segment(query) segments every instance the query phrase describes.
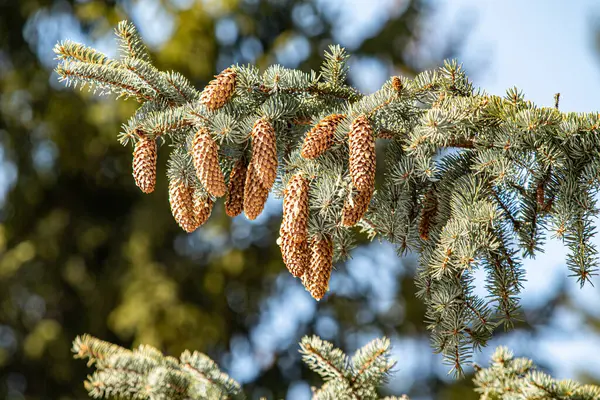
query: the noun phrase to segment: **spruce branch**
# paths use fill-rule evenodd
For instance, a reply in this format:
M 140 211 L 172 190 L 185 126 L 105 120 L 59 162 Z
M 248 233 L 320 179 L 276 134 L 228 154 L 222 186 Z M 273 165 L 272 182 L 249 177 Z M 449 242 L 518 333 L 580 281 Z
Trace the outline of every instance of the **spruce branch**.
M 184 351 L 179 359 L 163 355 L 160 351 L 150 346 L 142 345 L 132 351 L 95 338 L 89 335 L 84 335 L 74 339 L 73 348 L 76 358 L 89 358 L 88 367 L 95 363 L 95 371 L 84 384 L 91 398 L 109 398 L 165 400 L 178 399 L 242 399 L 243 395 L 239 384 L 223 373 L 213 361 L 205 355 L 197 352 Z
M 128 58 L 138 59 L 150 63 L 151 60 L 146 47 L 134 24 L 128 21 L 120 21 L 116 28 L 115 33 L 118 38 L 121 51 L 124 58 Z
M 600 387 L 589 385 L 583 385 L 570 380 L 557 381 L 548 375 L 537 370 L 532 361 L 524 358 L 515 358 L 512 352 L 504 347 L 499 347 L 493 355 L 490 367 L 477 371 L 474 378 L 475 390 L 485 400 L 506 400 L 513 399 L 526 400 L 549 399 L 590 400 L 600 398 Z
M 256 66 L 235 65 L 225 69 L 200 92 L 179 74 L 156 70 L 134 25 L 123 21 L 116 30 L 124 57 L 115 61 L 89 47 L 64 40 L 55 46 L 58 74 L 64 82 L 139 100 L 140 108 L 123 127 L 119 140 L 136 148 L 134 175 L 143 192 L 152 192 L 158 144 L 170 145 L 168 176 L 172 211 L 183 230 L 194 231 L 208 216 L 215 200 L 207 194 L 222 196 L 228 189 L 228 215 L 244 214 L 254 220 L 262 211 L 270 192 L 282 197 L 291 177 L 297 175 L 308 178 L 308 230 L 298 242 L 287 235 L 280 242 L 286 264 L 318 300 L 326 294 L 331 262 L 348 258 L 357 227 L 371 238 L 384 238 L 397 245 L 400 255 L 412 250 L 420 255 L 416 283 L 427 310 L 426 316 L 435 350 L 442 353 L 453 369 L 460 372 L 474 350 L 485 344 L 498 324 L 510 327 L 519 317 L 519 297 L 524 277 L 522 258 L 540 253 L 546 231 L 552 231 L 570 248 L 566 264 L 581 284 L 591 283 L 598 270 L 598 255 L 592 240 L 596 232 L 593 222 L 598 212 L 593 196 L 600 190 L 600 114 L 594 113 L 563 113 L 556 107 L 537 107 L 516 88 L 510 88 L 502 98 L 475 88 L 459 63 L 450 60 L 436 70 L 423 72 L 412 78 L 392 77 L 373 94 L 364 95 L 346 83 L 348 53 L 337 45 L 327 49 L 320 72 L 306 72 L 274 65 L 261 72 Z M 210 166 L 197 178 L 190 152 L 196 132 L 203 131 L 205 143 L 210 143 Z M 487 297 L 474 296 L 473 274 L 476 269 L 485 269 Z M 319 279 L 306 264 L 309 243 L 313 245 Z M 242 174 L 228 174 L 236 165 L 247 165 Z M 382 163 L 377 158 L 384 152 L 386 172 L 378 175 Z

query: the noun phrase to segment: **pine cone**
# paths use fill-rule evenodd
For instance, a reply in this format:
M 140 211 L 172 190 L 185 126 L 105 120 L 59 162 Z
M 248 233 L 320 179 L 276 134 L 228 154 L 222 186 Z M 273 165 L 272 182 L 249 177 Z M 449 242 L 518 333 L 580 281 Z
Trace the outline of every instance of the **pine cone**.
M 403 86 L 404 86 L 401 78 L 397 76 L 393 76 L 395 77 L 392 77 L 392 86 L 397 93 L 400 94 L 401 94 L 403 90 Z
M 306 237 L 302 240 L 298 241 L 293 239 L 288 235 L 280 237 L 278 241 L 281 251 L 283 260 L 287 268 L 292 275 L 296 277 L 301 277 L 306 271 L 308 264 L 308 243 Z
M 429 241 L 429 235 L 434 219 L 437 214 L 437 198 L 433 189 L 425 194 L 419 227 L 419 234 L 422 240 Z
M 254 164 L 250 163 L 247 170 L 244 191 L 243 206 L 244 204 L 244 211 L 248 219 L 252 220 L 256 219 L 263 209 L 268 197 L 269 189 L 264 188 L 258 178 L 254 166 Z
M 342 114 L 331 114 L 320 121 L 308 132 L 304 141 L 301 152 L 301 157 L 308 159 L 313 159 L 322 154 L 332 146 L 335 132 L 338 125 L 346 116 Z
M 133 174 L 136 185 L 145 193 L 149 193 L 153 192 L 155 188 L 156 178 L 157 146 L 154 138 L 149 138 L 144 136 L 139 139 L 135 145 L 132 164 L 133 168 Z
M 193 195 L 194 188 L 179 180 L 172 179 L 169 183 L 169 200 L 173 216 L 182 229 L 188 232 L 192 232 L 199 227 L 196 219 L 194 210 Z
M 208 109 L 213 111 L 223 107 L 233 94 L 235 89 L 236 77 L 236 73 L 231 67 L 224 70 L 212 80 L 209 83 L 202 92 L 200 100 Z
M 235 164 L 230 173 L 227 197 L 225 203 L 225 210 L 227 215 L 231 217 L 237 216 L 243 211 L 244 193 L 244 187 L 246 178 L 247 168 L 245 161 L 241 158 Z
M 324 238 L 311 240 L 310 247 L 310 256 L 309 265 L 303 279 L 303 283 L 314 299 L 319 300 L 323 298 L 329 287 L 329 282 L 332 270 L 333 262 L 333 242 L 329 236 Z
M 210 196 L 206 194 L 201 192 L 200 190 L 196 190 L 194 194 L 193 201 L 193 208 L 197 226 L 198 227 L 202 225 L 207 221 L 211 214 L 214 203 Z
M 536 189 L 536 199 L 538 206 L 542 209 L 544 209 L 545 203 L 545 180 L 541 179 L 538 183 Z
M 362 191 L 356 191 L 352 197 L 352 202 L 349 198 L 345 203 L 342 212 L 342 225 L 348 227 L 356 225 L 364 215 L 368 209 L 373 193 L 373 188 Z
M 255 122 L 251 133 L 252 139 L 252 157 L 251 162 L 254 166 L 255 174 L 265 189 L 270 190 L 273 185 L 276 178 L 278 161 L 277 155 L 275 131 L 269 121 L 263 117 Z
M 197 176 L 199 180 L 210 194 L 216 197 L 220 197 L 224 195 L 227 189 L 222 171 L 219 164 L 218 153 L 218 147 L 206 128 L 201 128 L 195 135 L 192 146 L 192 151 L 193 161 Z
M 309 207 L 308 203 L 309 181 L 298 173 L 292 177 L 288 183 L 284 193 L 283 208 L 283 215 L 280 230 L 280 235 L 285 236 L 296 242 L 306 241 L 308 233 L 308 227 Z
M 366 116 L 361 115 L 351 124 L 349 135 L 349 167 L 350 173 L 354 187 L 360 190 L 367 190 L 373 188 L 375 182 L 376 162 L 375 143 L 371 126 Z

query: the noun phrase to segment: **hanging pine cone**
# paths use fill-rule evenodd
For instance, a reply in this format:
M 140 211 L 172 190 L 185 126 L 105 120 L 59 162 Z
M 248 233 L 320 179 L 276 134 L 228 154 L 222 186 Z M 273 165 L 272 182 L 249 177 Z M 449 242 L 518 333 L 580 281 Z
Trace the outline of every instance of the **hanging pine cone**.
M 536 187 L 536 200 L 538 205 L 540 209 L 544 209 L 545 203 L 545 180 L 541 179 L 538 183 Z
M 308 228 L 309 206 L 308 202 L 309 186 L 309 180 L 298 174 L 292 177 L 288 183 L 284 192 L 283 209 L 283 215 L 280 230 L 280 235 L 288 237 L 292 240 L 297 242 L 306 240 L 308 233 Z
M 322 299 L 328 290 L 329 286 L 329 282 L 333 265 L 333 243 L 330 237 L 326 237 L 318 239 L 312 239 L 309 247 L 310 257 L 309 266 L 303 278 L 303 282 L 305 286 L 310 293 L 312 297 L 318 300 Z
M 361 191 L 356 191 L 351 198 L 347 199 L 342 210 L 342 225 L 348 227 L 356 225 L 367 211 L 373 194 L 373 187 L 372 189 Z
M 376 162 L 375 143 L 371 126 L 366 116 L 362 115 L 355 119 L 350 127 L 349 138 L 349 167 L 350 173 L 354 187 L 360 190 L 368 190 L 374 187 L 376 167 Z
M 247 168 L 245 160 L 241 159 L 236 162 L 230 173 L 227 197 L 225 203 L 225 210 L 227 215 L 231 217 L 237 216 L 243 211 L 244 193 L 244 187 L 246 178 Z
M 209 83 L 202 92 L 200 100 L 208 109 L 213 111 L 223 107 L 233 94 L 235 89 L 236 77 L 236 72 L 231 68 L 227 68 L 219 74 L 212 80 Z
M 301 277 L 306 271 L 308 264 L 308 258 L 309 254 L 308 249 L 308 243 L 306 237 L 302 240 L 298 241 L 293 239 L 288 235 L 284 235 L 279 238 L 278 243 L 280 247 L 283 261 L 290 273 L 295 277 Z
M 202 225 L 207 221 L 211 214 L 214 203 L 210 196 L 206 194 L 201 192 L 200 190 L 196 190 L 194 194 L 193 201 L 193 208 L 197 226 L 198 227 Z
M 255 122 L 251 133 L 252 139 L 252 157 L 251 162 L 254 166 L 255 174 L 265 189 L 270 190 L 273 185 L 276 178 L 278 161 L 277 157 L 276 138 L 274 129 L 269 121 L 265 118 L 261 118 Z
M 419 227 L 419 234 L 421 239 L 426 241 L 429 240 L 429 235 L 434 219 L 437 214 L 437 198 L 433 189 L 432 189 L 425 194 Z
M 304 158 L 309 159 L 313 159 L 322 154 L 332 146 L 336 129 L 338 125 L 346 116 L 342 114 L 331 114 L 320 121 L 308 132 L 302 146 L 301 155 Z
M 174 179 L 169 182 L 169 200 L 173 216 L 182 229 L 188 232 L 193 232 L 198 226 L 194 210 L 193 194 L 194 188 L 188 185 L 184 181 Z
M 219 164 L 218 153 L 218 147 L 206 128 L 200 128 L 194 138 L 192 145 L 192 153 L 193 161 L 197 176 L 199 180 L 210 194 L 216 197 L 220 197 L 224 195 L 227 189 L 222 171 Z
M 243 202 L 245 214 L 248 219 L 253 220 L 257 218 L 263 210 L 269 194 L 269 189 L 264 188 L 257 176 L 254 165 L 255 164 L 251 163 L 248 166 L 244 188 L 244 195 Z
M 133 169 L 133 174 L 136 185 L 145 193 L 151 193 L 155 190 L 156 176 L 157 148 L 155 139 L 144 136 L 137 141 L 134 148 L 132 165 Z

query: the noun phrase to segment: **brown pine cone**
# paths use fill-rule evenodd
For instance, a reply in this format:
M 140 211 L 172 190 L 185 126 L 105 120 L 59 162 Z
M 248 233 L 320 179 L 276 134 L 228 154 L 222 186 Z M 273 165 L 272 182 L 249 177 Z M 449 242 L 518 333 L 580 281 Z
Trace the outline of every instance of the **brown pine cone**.
M 376 162 L 375 143 L 371 126 L 366 116 L 362 115 L 355 119 L 350 127 L 349 138 L 349 167 L 350 173 L 354 187 L 360 190 L 367 190 L 374 187 L 375 182 Z
M 157 148 L 156 139 L 144 136 L 139 139 L 135 145 L 132 164 L 133 170 L 133 174 L 136 185 L 145 193 L 149 193 L 153 192 L 155 188 L 156 178 Z
M 218 147 L 206 128 L 200 128 L 194 138 L 192 145 L 192 153 L 193 161 L 197 176 L 199 180 L 210 194 L 216 197 L 220 197 L 224 195 L 227 189 L 222 171 L 219 164 L 218 153 Z
M 373 193 L 373 188 L 362 191 L 357 191 L 353 193 L 352 200 L 347 199 L 342 210 L 342 225 L 348 227 L 356 225 L 364 215 L 368 209 Z
M 195 215 L 197 227 L 201 226 L 207 221 L 211 214 L 214 202 L 209 195 L 203 193 L 199 190 L 196 190 L 194 194 L 193 203 L 194 215 Z
M 283 209 L 283 215 L 280 230 L 280 235 L 288 237 L 292 240 L 297 242 L 306 240 L 308 233 L 308 228 L 309 206 L 308 202 L 309 186 L 309 180 L 296 173 L 289 181 L 284 192 Z
M 244 188 L 244 195 L 243 202 L 245 215 L 248 219 L 253 220 L 257 218 L 263 210 L 269 194 L 269 189 L 264 188 L 257 176 L 254 166 L 251 162 L 248 166 Z
M 306 237 L 302 241 L 293 240 L 290 236 L 286 235 L 280 237 L 278 241 L 281 251 L 284 263 L 291 274 L 295 277 L 301 277 L 306 271 L 308 264 L 308 258 L 309 254 L 308 247 L 308 243 Z
M 244 188 L 247 170 L 247 166 L 244 159 L 239 159 L 232 169 L 230 174 L 228 190 L 225 205 L 226 214 L 231 217 L 237 216 L 243 211 L 244 193 Z
M 429 240 L 429 235 L 434 219 L 437 214 L 437 198 L 433 189 L 432 189 L 426 193 L 424 197 L 424 200 L 421 212 L 421 216 L 419 226 L 419 234 L 421 239 L 426 241 Z
M 236 79 L 236 72 L 231 68 L 227 68 L 210 81 L 201 94 L 200 100 L 208 109 L 213 111 L 223 107 L 233 94 L 235 89 Z
M 331 114 L 320 121 L 308 132 L 304 141 L 301 151 L 301 157 L 308 159 L 313 159 L 322 154 L 332 146 L 336 129 L 338 125 L 346 116 L 342 114 Z
M 261 118 L 255 122 L 251 133 L 252 139 L 252 157 L 251 162 L 254 166 L 255 174 L 265 189 L 270 190 L 274 183 L 276 178 L 278 161 L 277 157 L 276 138 L 274 129 L 269 121 L 265 118 Z
M 187 232 L 193 232 L 199 226 L 197 222 L 194 210 L 193 194 L 194 188 L 179 180 L 172 179 L 169 183 L 169 200 L 173 216 L 181 228 Z
M 310 293 L 312 297 L 318 300 L 322 299 L 328 290 L 329 286 L 329 282 L 333 265 L 333 243 L 330 237 L 316 239 L 312 239 L 309 247 L 310 257 L 308 268 L 303 278 L 303 282 L 305 286 Z

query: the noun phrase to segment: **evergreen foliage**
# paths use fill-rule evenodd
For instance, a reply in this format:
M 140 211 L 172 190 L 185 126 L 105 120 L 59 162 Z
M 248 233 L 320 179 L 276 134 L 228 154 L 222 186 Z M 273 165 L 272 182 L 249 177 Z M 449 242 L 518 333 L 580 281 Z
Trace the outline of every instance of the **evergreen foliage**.
M 84 384 L 91 398 L 117 398 L 169 400 L 182 399 L 214 399 L 239 398 L 241 394 L 241 386 L 219 370 L 217 365 L 203 353 L 184 351 L 178 359 L 164 355 L 152 346 L 142 345 L 132 351 L 123 348 L 87 335 L 74 339 L 73 350 L 76 358 L 88 358 L 88 366 L 95 365 L 96 370 Z
M 600 387 L 591 385 L 582 385 L 571 380 L 557 381 L 545 373 L 537 370 L 532 361 L 525 358 L 515 358 L 510 350 L 504 347 L 499 347 L 492 356 L 491 365 L 487 368 L 479 370 L 475 375 L 474 382 L 476 386 L 475 391 L 481 394 L 481 400 L 526 400 L 549 399 L 591 400 L 600 398 Z
M 202 353 L 185 351 L 179 359 L 164 355 L 153 347 L 143 345 L 132 351 L 123 348 L 87 335 L 75 339 L 73 346 L 74 357 L 88 359 L 88 366 L 95 365 L 96 370 L 84 384 L 91 398 L 109 398 L 113 396 L 125 399 L 225 399 L 244 398 L 240 385 L 223 373 L 211 359 Z M 303 361 L 325 381 L 320 388 L 312 388 L 314 400 L 321 399 L 338 400 L 381 399 L 377 390 L 389 379 L 396 362 L 390 359 L 390 341 L 386 338 L 374 340 L 356 351 L 352 357 L 348 357 L 344 352 L 316 336 L 302 338 L 300 345 Z M 514 358 L 512 352 L 500 346 L 493 355 L 490 367 L 478 370 L 474 378 L 475 392 L 480 393 L 480 400 L 529 400 L 550 399 L 591 400 L 600 398 L 600 387 L 580 384 L 571 380 L 559 381 L 536 369 L 532 361 L 525 358 Z M 397 397 L 387 396 L 383 400 L 409 400 L 406 396 Z
M 338 46 L 329 47 L 321 71 L 307 73 L 274 65 L 262 73 L 254 66 L 231 66 L 206 88 L 219 98 L 204 96 L 179 74 L 162 72 L 153 67 L 134 26 L 123 21 L 117 29 L 123 52 L 121 60 L 112 60 L 93 49 L 66 40 L 54 47 L 60 61 L 57 71 L 65 83 L 137 100 L 142 106 L 124 126 L 119 140 L 125 144 L 149 138 L 171 145 L 168 178 L 183 190 L 208 191 L 197 178 L 192 159 L 192 140 L 199 129 L 205 129 L 219 146 L 219 164 L 227 181 L 233 166 L 241 159 L 250 161 L 244 193 L 252 219 L 260 212 L 278 170 L 272 191 L 282 196 L 292 175 L 300 174 L 310 179 L 308 240 L 325 236 L 333 242 L 333 260 L 347 257 L 357 225 L 371 237 L 396 243 L 400 254 L 415 250 L 421 259 L 415 283 L 427 308 L 427 320 L 435 350 L 442 353 L 453 370 L 459 374 L 474 349 L 486 344 L 497 326 L 511 327 L 518 315 L 520 292 L 524 276 L 520 258 L 533 256 L 540 248 L 547 230 L 564 241 L 570 251 L 566 264 L 582 286 L 597 272 L 597 248 L 590 242 L 596 231 L 591 219 L 597 214 L 594 198 L 600 183 L 599 114 L 570 114 L 532 104 L 516 89 L 510 89 L 504 98 L 474 88 L 459 64 L 449 61 L 439 70 L 420 73 L 413 79 L 393 77 L 376 92 L 366 96 L 346 84 L 347 52 Z M 312 160 L 301 156 L 302 140 L 312 127 L 334 113 L 346 116 L 335 127 L 331 147 Z M 374 137 L 391 170 L 373 186 L 375 152 L 355 152 L 354 141 L 367 150 Z M 488 296 L 482 299 L 473 293 L 473 269 L 485 268 Z M 261 131 L 275 134 L 275 145 L 250 134 L 258 122 L 265 125 Z M 186 230 L 196 229 L 192 205 L 176 204 L 186 211 Z M 226 80 L 226 88 L 213 87 Z M 361 140 L 347 140 L 360 133 Z

